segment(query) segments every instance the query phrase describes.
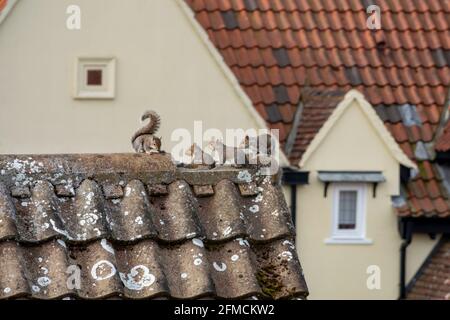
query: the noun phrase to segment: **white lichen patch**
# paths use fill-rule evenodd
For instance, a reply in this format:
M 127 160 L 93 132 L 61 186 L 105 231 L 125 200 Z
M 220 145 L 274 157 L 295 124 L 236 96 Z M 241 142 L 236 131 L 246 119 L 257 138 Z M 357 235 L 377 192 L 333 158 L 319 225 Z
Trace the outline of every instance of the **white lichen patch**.
M 114 204 L 118 204 L 122 201 L 119 199 L 113 199 L 112 202 Z
M 252 181 L 252 177 L 248 170 L 244 170 L 239 172 L 237 178 L 238 180 L 243 182 L 250 183 Z
M 239 255 L 236 254 L 231 256 L 231 261 L 235 262 L 239 259 Z
M 108 279 L 112 277 L 116 274 L 116 269 L 114 265 L 109 261 L 105 260 L 101 260 L 96 263 L 93 266 L 91 270 L 91 275 L 94 280 L 100 281 Z
M 232 229 L 229 225 L 223 232 L 223 236 L 225 236 L 225 237 L 231 234 L 232 230 Z
M 150 286 L 155 282 L 156 278 L 145 265 L 137 265 L 132 268 L 128 274 L 120 273 L 120 277 L 125 287 L 131 290 L 139 291 L 146 287 Z
M 86 204 L 87 206 L 91 205 L 94 195 L 95 194 L 91 191 L 92 192 L 84 193 L 82 194 L 85 195 L 86 199 Z
M 250 245 L 248 241 L 242 238 L 237 238 L 236 241 L 238 241 L 240 245 L 241 246 L 250 247 Z
M 192 241 L 193 244 L 199 247 L 203 248 L 204 246 L 204 244 L 202 240 L 198 238 L 193 238 Z
M 288 261 L 292 260 L 293 258 L 293 254 L 289 251 L 283 251 L 283 252 L 279 254 L 279 256 L 287 260 Z
M 189 239 L 190 239 L 196 236 L 197 235 L 196 232 L 193 232 L 186 234 L 186 238 Z
M 180 275 L 182 279 L 187 279 L 188 275 L 187 273 L 181 273 L 181 275 Z
M 143 220 L 141 216 L 139 216 L 135 218 L 135 223 L 139 225 L 143 225 Z
M 57 243 L 63 247 L 63 248 L 67 248 L 66 244 L 63 240 L 59 239 L 57 239 Z
M 227 269 L 227 265 L 226 264 L 222 262 L 218 263 L 217 262 L 213 262 L 213 266 L 215 270 L 219 272 L 223 272 Z
M 52 226 L 53 230 L 60 234 L 64 235 L 66 237 L 70 240 L 72 240 L 72 239 L 69 235 L 67 231 L 59 229 L 56 225 L 55 221 L 52 219 L 50 219 L 50 222 Z
M 96 236 L 100 236 L 101 234 L 101 232 L 99 228 L 94 228 L 93 231 L 95 232 Z
M 203 261 L 202 260 L 201 258 L 195 258 L 194 261 L 194 265 L 197 266 L 201 265 Z
M 253 202 L 258 203 L 262 201 L 263 200 L 263 196 L 262 194 L 258 194 L 257 196 L 253 201 Z
M 259 207 L 258 205 L 254 205 L 250 207 L 249 209 L 252 213 L 256 213 L 259 212 Z
M 37 283 L 42 287 L 46 287 L 51 284 L 51 279 L 49 277 L 43 276 L 44 277 L 40 277 L 37 279 Z
M 284 240 L 282 244 L 285 246 L 289 246 L 291 249 L 295 249 L 295 248 L 294 244 L 290 241 L 288 240 Z
M 91 225 L 95 225 L 97 222 L 99 218 L 98 214 L 97 216 L 97 211 L 95 208 L 93 212 L 89 212 L 82 214 L 80 218 L 79 223 L 82 226 Z
M 32 287 L 31 287 L 33 292 L 35 293 L 39 293 L 41 289 L 40 288 L 40 287 L 36 285 L 32 285 Z
M 11 161 L 6 164 L 5 169 L 2 169 L 2 174 L 6 174 L 5 170 L 10 171 L 14 170 L 17 173 L 13 177 L 16 186 L 25 186 L 30 184 L 34 179 L 28 175 L 32 174 L 41 173 L 43 166 L 42 162 L 37 163 L 36 161 L 31 158 L 26 159 L 28 160 L 23 160 L 15 159 Z
M 11 292 L 11 288 L 7 287 L 6 288 L 5 287 L 3 291 L 6 295 L 7 294 Z
M 131 189 L 128 185 L 125 189 L 125 196 L 128 197 L 131 195 L 132 189 L 132 187 Z
M 112 246 L 110 244 L 106 239 L 102 239 L 101 241 L 101 245 L 104 250 L 112 254 L 114 254 L 114 250 Z

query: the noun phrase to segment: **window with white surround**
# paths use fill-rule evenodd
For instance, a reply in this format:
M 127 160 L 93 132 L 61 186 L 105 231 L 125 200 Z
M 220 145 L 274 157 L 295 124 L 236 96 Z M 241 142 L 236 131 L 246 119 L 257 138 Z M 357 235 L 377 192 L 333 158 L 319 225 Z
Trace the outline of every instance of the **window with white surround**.
M 78 57 L 76 63 L 74 97 L 76 99 L 113 99 L 115 96 L 116 59 L 112 57 Z
M 331 238 L 325 241 L 329 243 L 370 243 L 371 241 L 365 238 L 366 208 L 366 192 L 367 184 L 362 184 L 343 183 L 339 184 L 333 184 L 332 225 L 332 231 Z

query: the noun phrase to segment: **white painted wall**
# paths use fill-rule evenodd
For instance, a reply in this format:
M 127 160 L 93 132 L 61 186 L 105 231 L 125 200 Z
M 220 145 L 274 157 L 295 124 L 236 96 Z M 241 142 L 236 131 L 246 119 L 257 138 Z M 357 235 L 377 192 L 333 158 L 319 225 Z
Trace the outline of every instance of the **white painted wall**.
M 145 109 L 155 109 L 162 115 L 162 126 L 163 146 L 168 151 L 174 144 L 169 141 L 171 133 L 176 128 L 193 129 L 193 120 L 203 120 L 205 128 L 260 128 L 255 118 L 248 110 L 200 38 L 175 0 L 38 0 L 20 0 L 12 12 L 0 26 L 0 145 L 0 153 L 94 153 L 131 152 L 130 136 L 140 125 L 139 118 Z M 96 101 L 92 100 L 82 101 L 72 99 L 74 61 L 77 56 L 105 56 L 117 57 L 117 94 L 115 100 Z M 66 28 L 66 7 L 73 4 L 80 6 L 82 15 L 81 31 L 71 31 Z

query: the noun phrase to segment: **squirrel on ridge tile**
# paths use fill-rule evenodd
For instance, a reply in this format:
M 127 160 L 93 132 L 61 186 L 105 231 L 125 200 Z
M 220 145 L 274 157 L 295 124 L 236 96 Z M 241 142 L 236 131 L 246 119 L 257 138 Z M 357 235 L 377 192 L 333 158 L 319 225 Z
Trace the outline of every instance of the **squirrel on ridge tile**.
M 142 121 L 149 119 L 148 123 L 134 134 L 131 139 L 134 150 L 138 153 L 147 153 L 152 154 L 161 152 L 161 138 L 154 135 L 159 129 L 161 120 L 159 115 L 154 111 L 149 110 L 144 113 L 141 118 Z

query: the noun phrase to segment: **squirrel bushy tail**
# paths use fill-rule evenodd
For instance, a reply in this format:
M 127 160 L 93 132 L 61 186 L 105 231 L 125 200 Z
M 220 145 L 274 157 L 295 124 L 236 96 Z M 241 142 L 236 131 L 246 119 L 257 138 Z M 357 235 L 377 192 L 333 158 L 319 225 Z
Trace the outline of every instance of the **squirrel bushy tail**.
M 146 134 L 151 135 L 155 134 L 158 130 L 160 126 L 160 116 L 154 111 L 147 111 L 142 115 L 141 120 L 143 121 L 147 119 L 149 119 L 149 120 L 148 124 L 143 127 L 136 132 L 132 137 L 131 141 L 134 142 L 139 136 L 144 135 Z

